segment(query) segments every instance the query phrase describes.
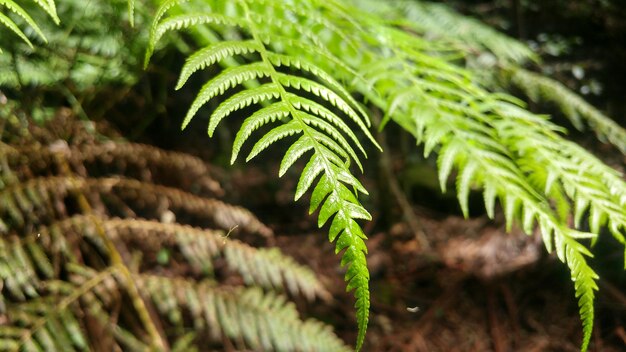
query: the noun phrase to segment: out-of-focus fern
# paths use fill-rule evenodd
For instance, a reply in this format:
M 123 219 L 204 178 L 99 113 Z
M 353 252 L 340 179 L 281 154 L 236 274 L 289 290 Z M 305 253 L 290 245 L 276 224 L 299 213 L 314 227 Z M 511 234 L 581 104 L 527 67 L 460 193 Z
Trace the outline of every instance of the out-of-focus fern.
M 38 350 L 83 351 L 95 347 L 116 350 L 170 349 L 183 351 L 217 348 L 226 340 L 240 349 L 291 351 L 304 348 L 313 351 L 348 351 L 327 325 L 311 319 L 304 321 L 287 297 L 303 296 L 310 301 L 329 298 L 329 294 L 311 270 L 275 249 L 254 248 L 228 235 L 234 229 L 271 236 L 271 230 L 245 209 L 180 190 L 177 183 L 165 186 L 119 176 L 142 177 L 131 171 L 136 163 L 158 181 L 168 177 L 161 169 L 173 170 L 202 183 L 208 168 L 200 160 L 184 154 L 167 152 L 138 144 L 70 145 L 40 146 L 36 140 L 20 141 L 21 146 L 15 147 L 0 142 L 0 318 L 0 351 Z M 97 162 L 105 166 L 106 178 L 88 178 L 99 171 L 90 164 Z M 204 228 L 182 225 L 183 218 L 201 225 L 206 220 L 218 227 Z M 8 135 L 15 132 L 9 119 Z M 230 283 L 222 282 L 219 277 L 227 277 Z M 112 217 L 122 214 L 133 218 Z M 26 132 L 24 139 L 34 138 Z
M 195 271 L 212 273 L 214 267 L 213 262 L 218 258 L 223 257 L 231 269 L 239 273 L 248 285 L 256 285 L 269 289 L 286 290 L 295 295 L 302 295 L 313 301 L 317 296 L 325 298 L 328 294 L 310 270 L 297 264 L 289 257 L 284 256 L 281 252 L 275 249 L 255 248 L 237 240 L 229 238 L 223 230 L 210 230 L 192 227 L 176 223 L 163 223 L 155 221 L 136 219 L 118 219 L 102 219 L 102 226 L 109 236 L 126 242 L 144 245 L 144 255 L 156 254 L 159 250 L 167 249 L 179 251 Z M 51 247 L 62 248 L 69 248 L 66 238 L 73 236 L 84 236 L 92 241 L 98 241 L 95 224 L 92 218 L 85 216 L 75 216 L 46 227 L 38 229 L 39 240 Z
M 433 36 L 451 42 L 461 51 L 467 53 L 474 53 L 487 51 L 493 53 L 497 59 L 503 62 L 515 64 L 521 64 L 528 61 L 537 61 L 538 57 L 528 46 L 514 39 L 502 34 L 496 30 L 473 18 L 457 13 L 446 5 L 422 1 L 411 1 L 402 0 L 394 1 L 396 9 L 400 9 L 402 13 L 402 24 L 418 31 L 429 37 Z
M 28 11 L 13 0 L 0 0 L 0 22 L 4 26 L 16 35 L 32 49 L 34 47 L 32 43 L 25 33 L 21 30 L 19 26 L 7 13 L 12 13 L 30 26 L 38 37 L 45 42 L 47 42 L 46 36 L 39 26 L 37 21 L 32 18 Z M 34 1 L 39 8 L 44 10 L 49 17 L 58 25 L 60 20 L 57 14 L 54 0 L 38 0 Z M 0 53 L 2 53 L 2 47 L 0 44 Z
M 147 3 L 139 3 L 132 7 L 134 15 L 136 11 L 141 16 L 132 16 L 143 31 L 130 28 L 128 19 L 127 0 L 98 1 L 65 0 L 56 2 L 40 0 L 41 1 L 22 1 L 18 8 L 30 19 L 27 23 L 22 15 L 15 19 L 15 23 L 27 25 L 38 30 L 26 31 L 25 41 L 18 41 L 14 35 L 4 35 L 7 29 L 0 27 L 0 78 L 0 88 L 10 99 L 23 99 L 31 103 L 21 107 L 31 111 L 40 121 L 50 117 L 45 105 L 68 104 L 85 119 L 88 119 L 83 110 L 98 93 L 106 92 L 105 87 L 119 85 L 130 86 L 136 82 L 141 71 L 140 58 L 145 46 L 146 35 Z M 45 38 L 46 43 L 35 47 L 31 45 L 33 31 L 39 34 L 37 38 Z M 101 87 L 99 91 L 93 91 L 94 86 Z M 55 23 L 48 18 L 54 14 Z M 44 7 L 47 11 L 42 11 L 39 7 Z
M 552 78 L 524 69 L 522 65 L 530 63 L 540 63 L 539 58 L 527 45 L 505 35 L 479 21 L 457 13 L 444 5 L 426 2 L 398 0 L 383 9 L 390 23 L 408 28 L 429 37 L 433 37 L 444 42 L 454 49 L 458 57 L 464 57 L 467 62 L 474 62 L 469 67 L 485 84 L 494 89 L 500 89 L 499 85 L 518 88 L 534 101 L 542 101 L 556 104 L 560 110 L 572 123 L 581 132 L 587 126 L 594 131 L 600 140 L 605 143 L 610 143 L 617 147 L 622 153 L 626 154 L 626 130 L 590 104 L 577 94 Z M 379 11 L 379 5 L 370 5 Z
M 534 101 L 542 101 L 556 104 L 561 112 L 565 115 L 578 130 L 584 130 L 587 125 L 595 132 L 599 140 L 606 143 L 610 143 L 617 147 L 624 154 L 626 154 L 626 129 L 616 123 L 597 109 L 588 103 L 581 97 L 559 82 L 536 73 L 520 68 L 510 67 L 502 72 L 503 80 L 511 85 L 522 89 L 524 93 Z

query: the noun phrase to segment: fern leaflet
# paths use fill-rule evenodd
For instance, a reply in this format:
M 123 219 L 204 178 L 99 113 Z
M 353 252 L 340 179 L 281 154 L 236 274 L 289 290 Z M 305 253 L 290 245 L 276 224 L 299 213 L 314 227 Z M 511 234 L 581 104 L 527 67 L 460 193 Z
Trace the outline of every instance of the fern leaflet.
M 47 38 L 37 23 L 22 7 L 12 0 L 0 0 L 0 5 L 5 7 L 26 22 L 43 41 L 47 43 Z M 13 20 L 0 11 L 0 23 L 5 26 L 17 35 L 33 49 L 33 44 Z M 35 0 L 38 6 L 44 10 L 53 20 L 58 25 L 60 21 L 57 15 L 54 0 L 49 0 L 45 1 L 41 0 Z

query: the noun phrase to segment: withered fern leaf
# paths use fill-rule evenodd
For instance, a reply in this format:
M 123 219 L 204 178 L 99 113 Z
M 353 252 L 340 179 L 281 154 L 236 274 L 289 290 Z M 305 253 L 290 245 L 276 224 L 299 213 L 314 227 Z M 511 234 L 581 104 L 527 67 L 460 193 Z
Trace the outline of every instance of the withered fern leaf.
M 304 348 L 314 351 L 349 350 L 327 325 L 311 319 L 303 320 L 290 299 L 300 297 L 328 302 L 330 295 L 313 272 L 276 248 L 255 248 L 238 239 L 231 232 L 263 235 L 265 240 L 273 236 L 272 231 L 246 209 L 209 197 L 221 191 L 219 183 L 210 177 L 210 167 L 199 159 L 183 153 L 166 152 L 150 146 L 109 141 L 104 143 L 71 145 L 56 143 L 44 146 L 26 132 L 27 142 L 16 146 L 0 143 L 0 294 L 0 351 L 41 350 L 86 351 L 97 347 L 124 350 L 169 349 L 182 351 L 218 348 L 225 340 L 241 349 L 288 351 Z M 190 220 L 196 227 L 183 223 Z

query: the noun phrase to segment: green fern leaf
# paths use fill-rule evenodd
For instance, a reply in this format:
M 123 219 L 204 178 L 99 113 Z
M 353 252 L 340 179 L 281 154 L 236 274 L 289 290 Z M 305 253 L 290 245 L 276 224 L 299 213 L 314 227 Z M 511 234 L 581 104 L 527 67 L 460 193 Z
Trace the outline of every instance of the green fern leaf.
M 54 0 L 33 0 L 43 9 L 44 9 L 57 25 L 60 23 L 60 20 L 57 13 L 56 9 L 56 5 Z M 131 1 L 133 0 L 128 0 Z
M 301 174 L 296 190 L 294 198 L 295 202 L 302 197 L 312 185 L 318 175 L 324 171 L 325 163 L 323 158 L 329 156 L 336 164 L 337 162 L 341 163 L 341 160 L 324 147 L 321 147 L 322 152 L 314 154 L 304 168 Z
M 233 142 L 233 149 L 231 159 L 231 164 L 234 163 L 243 145 L 256 129 L 266 124 L 289 116 L 289 110 L 285 102 L 278 102 L 258 110 L 244 121 Z M 285 169 L 281 174 L 284 173 Z
M 453 141 L 443 147 L 440 151 L 437 161 L 439 171 L 438 176 L 441 190 L 445 193 L 447 180 L 454 165 L 455 159 L 459 153 L 460 144 Z
M 286 137 L 296 134 L 302 133 L 303 131 L 302 127 L 297 120 L 293 120 L 288 123 L 277 127 L 273 129 L 263 136 L 259 140 L 254 146 L 252 150 L 246 159 L 247 162 L 256 156 L 262 151 L 277 141 Z
M 257 44 L 253 41 L 223 41 L 204 48 L 198 51 L 189 57 L 182 69 L 176 88 L 178 90 L 184 85 L 192 74 L 196 72 L 212 65 L 228 57 L 259 51 Z
M 492 219 L 494 218 L 496 198 L 498 193 L 495 186 L 489 183 L 484 183 L 484 189 L 483 194 L 485 206 L 486 211 L 489 218 Z
M 467 218 L 469 217 L 469 208 L 468 201 L 471 184 L 475 177 L 475 173 L 479 165 L 471 161 L 461 169 L 460 174 L 457 180 L 457 194 L 460 205 L 464 216 Z
M 282 177 L 285 173 L 300 157 L 314 148 L 314 145 L 310 141 L 310 140 L 304 137 L 300 137 L 296 142 L 291 145 L 285 154 L 281 163 L 279 171 L 279 177 Z
M 0 23 L 2 24 L 12 31 L 17 35 L 26 43 L 32 48 L 33 48 L 33 44 L 13 21 L 13 20 L 8 17 L 1 12 L 0 13 Z
M 47 39 L 43 32 L 38 25 L 26 11 L 20 6 L 12 0 L 1 0 L 0 5 L 3 5 L 20 17 L 28 24 L 43 41 L 47 43 Z M 3 14 L 3 18 L 0 22 L 8 26 L 11 30 L 17 34 L 23 39 L 25 38 L 21 30 L 15 31 L 14 27 L 16 27 L 15 23 L 10 19 Z M 32 47 L 32 44 L 27 40 L 24 41 Z M 48 6 L 45 6 L 44 9 L 51 11 Z
M 280 87 L 274 83 L 268 83 L 253 89 L 245 90 L 234 95 L 221 103 L 211 116 L 209 120 L 209 136 L 212 136 L 217 126 L 221 120 L 232 113 L 245 107 L 272 99 L 278 99 L 280 96 Z M 186 118 L 190 121 L 193 116 L 188 113 Z

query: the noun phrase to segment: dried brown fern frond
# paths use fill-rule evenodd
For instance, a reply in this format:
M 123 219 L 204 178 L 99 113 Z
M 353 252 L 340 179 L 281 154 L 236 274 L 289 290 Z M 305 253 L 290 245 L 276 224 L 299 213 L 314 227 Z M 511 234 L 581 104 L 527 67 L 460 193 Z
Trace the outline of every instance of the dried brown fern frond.
M 0 141 L 0 351 L 37 350 L 77 351 L 92 350 L 160 350 L 183 351 L 219 349 L 225 345 L 258 350 L 348 350 L 327 325 L 311 320 L 303 321 L 292 303 L 281 292 L 312 299 L 331 297 L 312 272 L 275 248 L 255 248 L 235 239 L 229 232 L 234 228 L 270 237 L 273 232 L 248 210 L 206 196 L 221 195 L 222 189 L 212 177 L 210 167 L 199 159 L 183 153 L 168 152 L 146 145 L 108 141 L 99 143 L 100 136 L 82 134 L 90 129 L 67 119 L 48 132 L 14 116 L 0 121 Z M 208 226 L 215 229 L 192 227 L 181 223 Z M 25 137 L 16 139 L 11 130 Z M 168 253 L 165 261 L 159 256 Z
M 149 255 L 153 256 L 160 250 L 167 249 L 176 250 L 196 273 L 212 273 L 215 261 L 219 258 L 223 258 L 227 266 L 241 275 L 247 285 L 257 285 L 269 289 L 284 290 L 296 295 L 302 295 L 311 300 L 317 297 L 328 298 L 328 293 L 311 270 L 298 264 L 290 257 L 284 255 L 276 249 L 261 248 L 257 249 L 226 235 L 225 231 L 196 228 L 175 223 L 169 224 L 140 219 L 104 219 L 81 215 L 72 217 L 39 229 L 32 235 L 24 238 L 25 243 L 18 243 L 15 247 L 42 246 L 47 253 L 43 253 L 42 249 L 37 249 L 36 257 L 24 254 L 34 265 L 28 265 L 32 274 L 41 267 L 50 272 L 47 257 L 55 257 L 62 256 L 71 261 L 73 255 L 69 249 L 73 246 L 68 239 L 86 237 L 95 242 L 99 241 L 96 226 L 101 225 L 107 236 L 116 241 L 121 240 L 134 250 L 142 252 L 144 258 Z M 54 276 L 51 272 L 48 277 Z
M 211 280 L 196 281 L 178 276 L 163 276 L 135 273 L 132 279 L 159 315 L 161 325 L 169 327 L 164 332 L 166 341 L 174 341 L 182 337 L 182 332 L 192 328 L 199 339 L 217 343 L 227 338 L 242 348 L 249 347 L 255 350 L 273 350 L 290 351 L 302 349 L 308 351 L 349 350 L 331 331 L 329 327 L 314 320 L 302 321 L 294 305 L 283 296 L 254 287 L 228 287 Z M 114 266 L 97 270 L 79 265 L 68 265 L 69 281 L 48 280 L 37 297 L 12 304 L 6 312 L 0 312 L 0 316 L 10 324 L 11 328 L 0 327 L 0 347 L 35 349 L 72 351 L 84 350 L 88 342 L 97 338 L 77 327 L 79 318 L 87 316 L 104 325 L 113 338 L 116 345 L 132 349 L 149 347 L 149 342 L 142 338 L 142 328 L 133 324 L 133 311 L 120 311 L 128 284 Z M 72 334 L 77 335 L 67 339 Z
M 102 141 L 115 140 L 122 140 L 121 134 L 108 124 L 106 120 L 95 121 L 77 119 L 71 109 L 62 107 L 50 112 L 52 118 L 43 123 L 37 123 L 14 101 L 8 100 L 6 105 L 0 104 L 0 115 L 2 122 L 0 126 L 0 140 L 16 147 L 37 145 L 48 146 L 61 139 L 71 145 L 96 144 Z
M 143 181 L 152 182 L 184 189 L 196 193 L 218 196 L 222 196 L 224 192 L 219 184 L 212 176 L 211 168 L 199 158 L 183 153 L 167 151 L 149 145 L 133 143 L 118 143 L 111 141 L 95 144 L 70 145 L 60 140 L 48 146 L 36 145 L 30 145 L 14 148 L 7 145 L 0 149 L 0 160 L 5 160 L 1 169 L 14 174 L 18 179 L 0 174 L 0 178 L 6 183 L 16 182 L 37 176 L 54 176 L 60 174 L 59 163 L 67 163 L 73 173 L 83 176 L 112 175 L 118 175 Z
M 96 295 L 103 297 L 102 292 L 106 292 L 108 288 L 115 287 L 115 267 L 104 268 L 101 272 L 90 271 L 74 265 L 68 267 L 71 279 L 66 281 L 52 279 L 45 282 L 41 289 L 40 296 L 26 301 L 12 303 L 5 312 L 0 311 L 0 317 L 8 324 L 0 325 L 0 351 L 40 350 L 53 351 L 64 351 L 87 350 L 89 342 L 88 336 L 84 331 L 80 320 L 95 313 L 99 316 L 110 320 L 110 315 L 103 309 L 102 300 L 91 301 L 88 310 L 84 310 L 81 314 L 75 314 L 80 308 L 79 304 L 86 302 Z M 73 281 L 73 278 L 81 277 L 75 271 L 94 273 L 89 279 Z
M 4 283 L 5 295 L 9 295 L 20 301 L 24 301 L 29 297 L 38 297 L 40 293 L 42 279 L 53 279 L 55 271 L 50 261 L 39 245 L 30 241 L 24 242 L 14 235 L 10 237 L 0 237 L 0 282 Z
M 0 191 L 0 214 L 5 223 L 4 227 L 8 228 L 5 222 L 10 221 L 15 228 L 24 229 L 34 226 L 50 223 L 49 219 L 66 217 L 68 212 L 63 200 L 72 193 L 81 192 L 91 198 L 98 196 L 105 198 L 114 196 L 157 218 L 161 218 L 165 212 L 185 213 L 198 219 L 208 219 L 217 226 L 227 230 L 237 227 L 251 233 L 258 233 L 264 236 L 271 236 L 272 231 L 246 209 L 228 204 L 216 199 L 200 197 L 178 189 L 139 181 L 120 178 L 88 178 L 56 176 L 35 178 L 9 186 Z

